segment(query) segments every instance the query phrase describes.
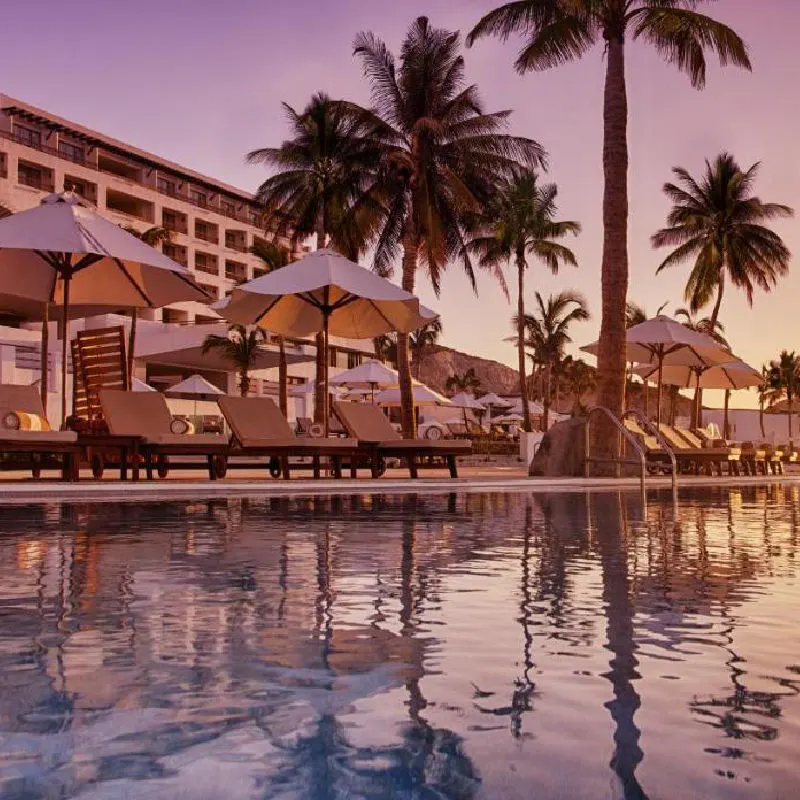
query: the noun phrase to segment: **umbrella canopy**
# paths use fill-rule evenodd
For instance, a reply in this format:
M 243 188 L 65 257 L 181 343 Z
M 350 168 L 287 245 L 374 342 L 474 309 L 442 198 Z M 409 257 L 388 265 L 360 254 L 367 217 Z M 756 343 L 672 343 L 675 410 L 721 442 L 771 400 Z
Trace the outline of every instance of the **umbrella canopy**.
M 474 396 L 465 392 L 461 392 L 451 397 L 449 403 L 455 407 L 466 409 L 473 409 L 482 411 L 486 410 L 486 407 L 482 401 L 478 401 Z
M 500 397 L 495 393 L 491 393 L 484 395 L 480 398 L 480 402 L 485 406 L 490 407 L 505 408 L 509 408 L 513 406 L 513 402 Z
M 131 390 L 135 392 L 154 392 L 158 390 L 156 389 L 145 382 L 133 376 L 131 383 Z
M 330 378 L 329 383 L 337 385 L 347 385 L 347 387 L 372 389 L 377 388 L 387 388 L 398 384 L 399 380 L 398 372 L 375 359 L 369 359 L 358 366 L 340 373 Z
M 788 399 L 784 399 L 775 403 L 764 410 L 765 414 L 777 415 L 800 414 L 800 401 L 793 399 L 792 408 L 790 412 Z
M 658 395 L 657 424 L 661 424 L 661 408 L 662 376 L 664 367 L 675 365 L 703 369 L 732 361 L 732 355 L 727 348 L 709 336 L 695 331 L 664 315 L 661 315 L 629 328 L 626 335 L 626 360 L 634 363 L 655 365 L 657 369 Z M 596 356 L 600 346 L 596 342 L 580 349 Z
M 170 387 L 166 390 L 166 394 L 199 397 L 214 397 L 224 395 L 225 393 L 200 375 L 194 374 L 188 378 Z
M 412 387 L 412 395 L 414 403 L 416 406 L 427 405 L 452 406 L 451 400 L 436 392 L 423 384 L 417 383 Z M 374 402 L 380 405 L 393 406 L 400 406 L 400 392 L 399 388 L 390 388 L 378 392 L 374 397 Z
M 323 331 L 327 318 L 329 334 L 346 338 L 365 339 L 394 331 L 409 333 L 423 326 L 431 319 L 429 310 L 421 309 L 418 298 L 332 250 L 320 249 L 299 260 L 240 286 L 233 290 L 230 302 L 220 311 L 229 321 L 242 324 L 256 324 L 276 334 L 298 337 L 306 336 Z
M 66 417 L 67 328 L 71 305 L 125 308 L 157 308 L 178 301 L 209 301 L 207 295 L 195 283 L 189 270 L 100 215 L 75 193 L 49 194 L 38 206 L 12 215 L 0 220 L 0 293 L 42 303 L 62 305 L 62 423 Z M 48 382 L 43 374 L 43 387 Z
M 688 388 L 701 388 L 731 390 L 743 389 L 759 385 L 762 380 L 761 373 L 746 363 L 738 359 L 702 370 L 684 366 L 673 365 L 665 366 L 662 371 L 662 380 L 664 384 Z M 657 378 L 658 369 L 657 365 L 648 365 L 635 368 L 634 373 L 646 379 Z
M 366 339 L 390 332 L 409 333 L 422 327 L 433 319 L 430 311 L 421 307 L 418 298 L 332 250 L 320 249 L 295 262 L 236 288 L 222 314 L 233 323 L 257 325 L 277 334 L 298 337 L 323 332 L 324 346 L 323 374 L 319 377 L 327 387 L 328 379 L 328 339 L 331 334 L 347 338 Z M 328 393 L 324 392 L 325 408 L 323 414 L 327 431 L 328 421 Z
M 521 423 L 524 421 L 524 417 L 521 414 L 511 413 L 496 417 L 491 421 L 494 423 Z

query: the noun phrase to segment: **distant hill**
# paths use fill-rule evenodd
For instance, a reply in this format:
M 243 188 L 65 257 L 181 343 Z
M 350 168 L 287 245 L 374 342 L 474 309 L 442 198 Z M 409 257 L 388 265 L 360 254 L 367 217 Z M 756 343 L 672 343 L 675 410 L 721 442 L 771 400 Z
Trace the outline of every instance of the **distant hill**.
M 505 364 L 458 351 L 444 346 L 435 346 L 426 352 L 421 363 L 419 379 L 425 384 L 444 394 L 447 378 L 455 374 L 462 375 L 472 367 L 481 382 L 480 393 L 494 392 L 502 396 L 519 396 L 518 372 Z M 682 395 L 677 401 L 676 412 L 678 416 L 686 416 L 690 415 L 691 401 Z M 644 394 L 640 386 L 630 397 L 630 405 L 640 410 L 644 410 Z M 557 405 L 561 411 L 568 413 L 573 406 L 572 397 L 563 393 Z M 657 401 L 657 389 L 651 385 L 648 396 L 650 414 L 654 414 Z M 591 406 L 595 404 L 594 392 L 583 397 L 583 404 Z M 668 388 L 664 388 L 664 412 L 668 410 Z

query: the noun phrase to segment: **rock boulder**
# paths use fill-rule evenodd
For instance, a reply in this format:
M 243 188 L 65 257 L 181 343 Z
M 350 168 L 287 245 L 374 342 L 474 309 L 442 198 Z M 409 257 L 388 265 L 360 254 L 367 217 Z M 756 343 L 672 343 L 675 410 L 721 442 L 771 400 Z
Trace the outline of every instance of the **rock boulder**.
M 531 463 L 528 475 L 539 477 L 580 477 L 584 476 L 586 418 L 574 418 L 556 424 L 546 433 Z

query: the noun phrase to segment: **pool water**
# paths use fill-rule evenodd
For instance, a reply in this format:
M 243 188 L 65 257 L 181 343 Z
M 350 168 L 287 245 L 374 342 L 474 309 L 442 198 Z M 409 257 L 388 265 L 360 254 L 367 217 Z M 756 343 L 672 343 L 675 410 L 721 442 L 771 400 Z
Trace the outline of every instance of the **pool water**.
M 798 540 L 800 488 L 779 486 L 687 491 L 676 506 L 668 496 L 652 495 L 646 508 L 636 494 L 484 494 L 0 507 L 0 796 L 6 800 L 49 798 L 119 799 L 370 798 L 652 798 L 791 798 L 800 796 L 800 593 Z

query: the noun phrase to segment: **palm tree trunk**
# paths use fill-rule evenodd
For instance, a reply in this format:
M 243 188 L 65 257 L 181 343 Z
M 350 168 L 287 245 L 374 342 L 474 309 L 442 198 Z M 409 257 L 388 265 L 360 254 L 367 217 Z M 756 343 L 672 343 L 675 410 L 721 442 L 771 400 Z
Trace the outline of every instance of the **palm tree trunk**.
M 241 369 L 239 373 L 240 393 L 241 397 L 247 397 L 249 392 L 250 384 L 248 372 L 246 369 Z
M 625 69 L 625 48 L 623 34 L 618 34 L 607 41 L 607 64 L 604 95 L 604 133 L 603 156 L 604 178 L 603 216 L 604 234 L 602 264 L 602 318 L 599 342 L 598 363 L 598 402 L 619 417 L 623 412 L 626 365 L 626 304 L 628 284 L 628 186 L 627 103 Z M 608 422 L 595 427 L 594 447 L 601 455 L 617 457 L 620 451 L 620 440 L 617 428 Z
M 545 368 L 545 376 L 546 374 L 543 396 L 543 406 L 544 410 L 543 417 L 543 426 L 545 433 L 549 428 L 549 416 L 551 400 L 552 365 L 548 363 Z
M 279 403 L 281 412 L 284 417 L 288 417 L 288 371 L 285 347 L 285 341 L 283 336 L 278 336 L 279 356 Z
M 724 269 L 720 274 L 718 286 L 717 297 L 710 319 L 709 329 L 712 336 L 715 332 L 721 307 L 724 289 L 724 276 L 725 274 Z M 698 386 L 695 393 L 695 403 L 697 426 L 701 428 L 702 419 L 703 390 L 700 388 L 698 379 Z
M 321 331 L 316 334 L 315 340 L 316 356 L 316 376 L 314 400 L 314 419 L 317 423 L 324 424 L 326 401 L 324 383 L 324 373 L 327 368 L 324 335 Z M 321 249 L 324 245 L 326 240 L 326 229 L 324 213 L 324 209 L 320 209 L 316 222 L 317 250 Z
M 518 309 L 517 314 L 518 318 L 517 335 L 519 377 L 523 419 L 523 432 L 530 432 L 532 428 L 530 411 L 528 399 L 526 373 L 525 332 L 524 317 L 525 313 L 524 290 L 524 278 L 526 265 L 523 251 L 517 253 L 518 288 Z
M 766 438 L 764 423 L 764 404 L 763 399 L 760 399 L 759 404 L 759 423 L 762 436 L 762 440 Z
M 791 446 L 793 438 L 793 393 L 789 392 L 787 396 L 788 396 L 788 417 L 789 443 Z
M 402 432 L 404 437 L 410 439 L 415 437 L 415 420 L 409 354 L 409 334 L 397 333 L 397 367 L 399 375 Z M 415 279 L 419 248 L 419 242 L 410 222 L 403 241 L 402 280 L 401 285 L 404 290 L 413 293 L 415 286 Z

